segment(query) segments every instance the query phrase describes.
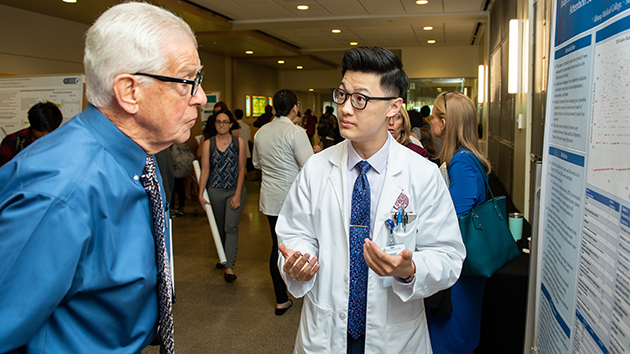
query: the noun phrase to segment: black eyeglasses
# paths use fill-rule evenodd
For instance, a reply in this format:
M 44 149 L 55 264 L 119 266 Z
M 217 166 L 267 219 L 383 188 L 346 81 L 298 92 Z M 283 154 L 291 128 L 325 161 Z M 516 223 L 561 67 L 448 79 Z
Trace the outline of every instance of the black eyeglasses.
M 369 100 L 391 100 L 399 97 L 372 97 L 359 93 L 353 93 L 351 94 L 342 89 L 338 88 L 331 89 L 333 96 L 333 101 L 339 105 L 343 105 L 347 100 L 350 96 L 352 106 L 356 109 L 361 110 L 365 109 Z
M 158 80 L 164 82 L 172 82 L 179 83 L 188 84 L 192 85 L 191 96 L 193 96 L 197 93 L 198 89 L 201 85 L 205 71 L 199 70 L 193 80 L 172 77 L 160 75 L 152 74 L 137 72 L 131 75 L 138 75 L 150 77 Z

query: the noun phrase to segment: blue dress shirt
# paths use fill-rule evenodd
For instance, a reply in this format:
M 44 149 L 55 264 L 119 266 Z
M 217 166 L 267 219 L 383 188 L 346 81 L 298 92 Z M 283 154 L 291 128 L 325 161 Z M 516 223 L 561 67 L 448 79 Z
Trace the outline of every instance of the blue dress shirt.
M 93 106 L 89 105 L 86 110 L 52 133 L 38 140 L 0 169 L 0 285 L 0 353 L 13 352 L 22 346 L 30 353 L 136 353 L 149 344 L 156 334 L 158 309 L 156 288 L 157 268 L 149 199 L 139 180 L 144 168 L 146 152 L 123 133 Z

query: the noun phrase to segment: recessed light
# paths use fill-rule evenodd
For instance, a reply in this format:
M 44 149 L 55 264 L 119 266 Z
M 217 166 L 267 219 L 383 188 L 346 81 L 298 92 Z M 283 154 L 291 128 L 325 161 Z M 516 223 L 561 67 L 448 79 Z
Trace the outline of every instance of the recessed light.
M 245 52 L 245 54 L 250 55 L 254 54 L 254 52 L 250 50 L 249 50 Z
M 278 64 L 283 64 L 286 62 L 283 60 L 278 60 Z
M 63 2 L 70 3 L 75 3 L 78 1 L 76 0 L 63 0 Z
M 309 88 L 309 92 L 310 90 L 311 92 L 315 90 L 311 88 Z
M 303 69 L 303 66 L 297 66 L 296 68 L 299 70 Z
M 341 33 L 341 30 L 339 29 L 332 29 L 332 31 L 330 32 L 335 33 Z
M 436 43 L 436 40 L 430 39 L 432 40 L 427 40 L 427 43 L 432 44 Z
M 429 31 L 433 30 L 433 27 L 431 26 L 426 26 L 422 28 L 424 29 L 422 30 Z
M 424 5 L 428 4 L 428 0 L 417 0 L 416 3 L 416 4 L 420 5 Z
M 297 8 L 299 10 L 308 10 L 309 8 L 309 6 L 305 5 L 298 5 Z
M 350 45 L 354 46 L 358 45 L 358 42 L 350 42 Z

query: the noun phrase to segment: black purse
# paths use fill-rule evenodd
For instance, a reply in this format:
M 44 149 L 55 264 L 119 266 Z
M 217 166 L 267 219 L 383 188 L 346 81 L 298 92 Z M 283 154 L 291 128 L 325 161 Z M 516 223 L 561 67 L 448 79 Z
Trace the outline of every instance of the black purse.
M 486 173 L 474 155 L 464 151 L 476 164 L 483 176 L 487 190 L 492 198 L 484 203 L 472 208 L 470 212 L 458 217 L 461 232 L 467 255 L 463 265 L 462 274 L 484 277 L 489 277 L 516 258 L 520 253 L 507 224 L 506 201 L 505 196 L 494 197 L 490 189 Z

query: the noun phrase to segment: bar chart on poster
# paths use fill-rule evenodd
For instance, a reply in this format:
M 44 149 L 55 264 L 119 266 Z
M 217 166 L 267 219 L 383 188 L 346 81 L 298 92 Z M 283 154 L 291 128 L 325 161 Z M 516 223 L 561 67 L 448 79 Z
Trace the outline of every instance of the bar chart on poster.
M 544 147 L 539 251 L 536 323 L 536 348 L 538 354 L 601 353 L 630 353 L 630 1 L 559 0 L 553 3 L 554 15 Z

